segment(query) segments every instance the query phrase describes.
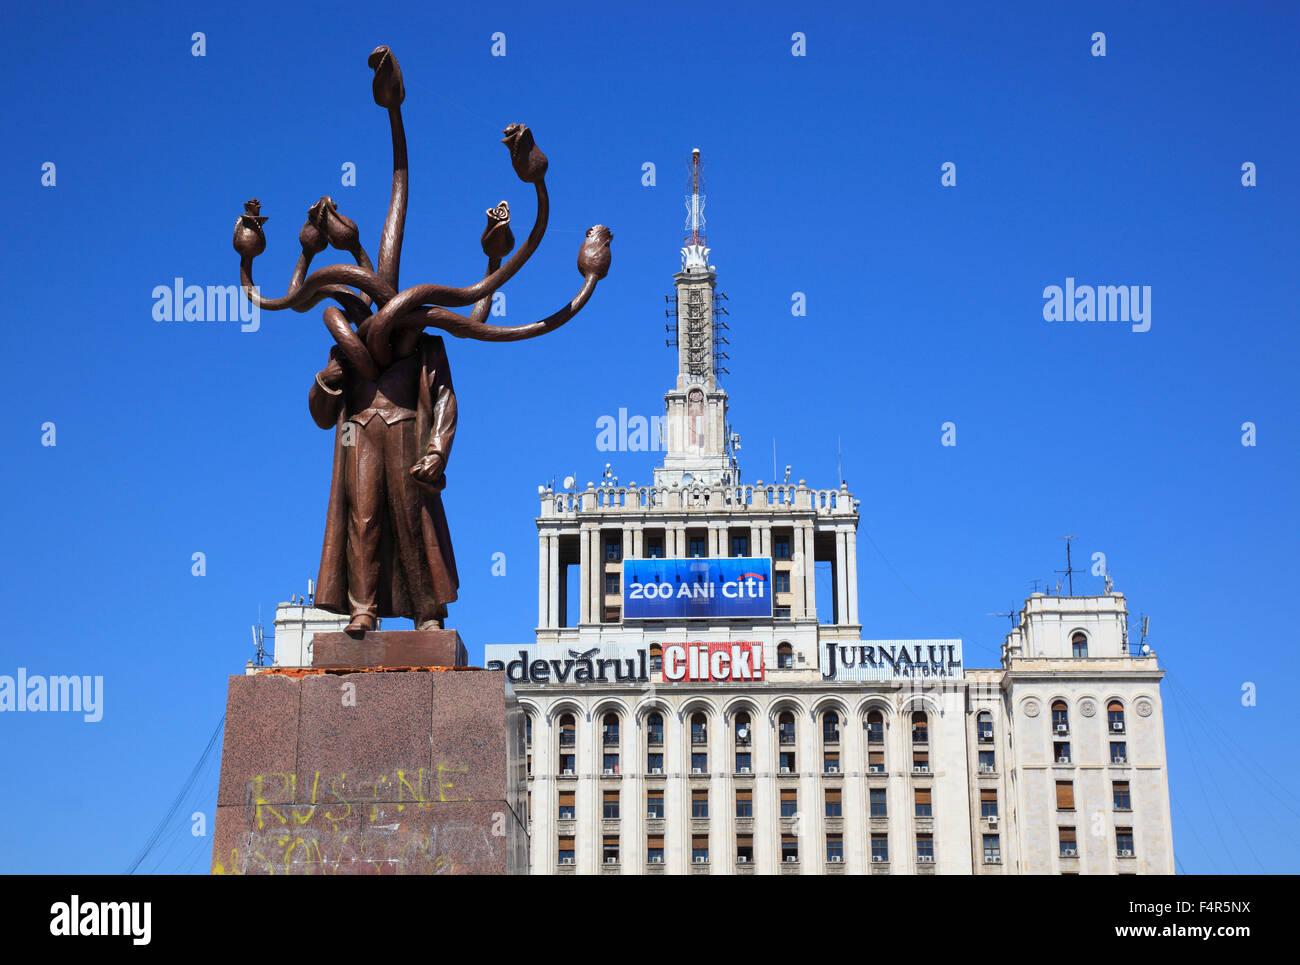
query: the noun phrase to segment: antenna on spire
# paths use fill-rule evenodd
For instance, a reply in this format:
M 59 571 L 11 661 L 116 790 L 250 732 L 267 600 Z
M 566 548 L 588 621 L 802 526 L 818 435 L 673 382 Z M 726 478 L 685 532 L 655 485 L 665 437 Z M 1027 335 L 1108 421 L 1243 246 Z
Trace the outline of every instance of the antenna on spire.
M 1066 541 L 1067 557 L 1067 569 L 1063 571 L 1061 569 L 1054 572 L 1066 574 L 1068 580 L 1069 596 L 1073 597 L 1072 574 L 1074 571 L 1072 567 L 1070 552 L 1070 543 L 1078 537 L 1072 535 L 1068 535 L 1062 538 Z M 1058 596 L 1059 594 L 1059 583 L 1058 581 Z
M 682 250 L 682 266 L 684 271 L 701 269 L 709 270 L 708 258 L 709 252 L 706 240 L 706 221 L 704 215 L 705 197 L 703 193 L 702 156 L 699 149 L 692 149 L 688 172 L 686 206 L 687 214 L 685 227 L 686 233 Z

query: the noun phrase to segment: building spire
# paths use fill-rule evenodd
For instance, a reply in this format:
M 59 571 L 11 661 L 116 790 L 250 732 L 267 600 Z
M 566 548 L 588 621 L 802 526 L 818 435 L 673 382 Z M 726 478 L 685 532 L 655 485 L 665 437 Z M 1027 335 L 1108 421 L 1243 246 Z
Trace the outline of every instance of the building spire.
M 709 270 L 708 260 L 710 249 L 706 247 L 705 220 L 703 212 L 706 196 L 700 192 L 703 186 L 702 167 L 702 154 L 696 147 L 692 152 L 688 178 L 688 194 L 686 200 L 687 211 L 685 245 L 682 249 L 682 270 L 687 271 Z

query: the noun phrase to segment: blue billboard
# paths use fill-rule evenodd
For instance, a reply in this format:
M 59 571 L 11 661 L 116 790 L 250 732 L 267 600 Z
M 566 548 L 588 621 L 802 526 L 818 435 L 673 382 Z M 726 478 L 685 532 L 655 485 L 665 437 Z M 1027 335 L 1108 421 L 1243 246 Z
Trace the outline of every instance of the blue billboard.
M 772 587 L 770 558 L 731 558 L 649 559 L 624 559 L 623 564 L 623 614 L 625 619 L 735 618 L 772 617 Z

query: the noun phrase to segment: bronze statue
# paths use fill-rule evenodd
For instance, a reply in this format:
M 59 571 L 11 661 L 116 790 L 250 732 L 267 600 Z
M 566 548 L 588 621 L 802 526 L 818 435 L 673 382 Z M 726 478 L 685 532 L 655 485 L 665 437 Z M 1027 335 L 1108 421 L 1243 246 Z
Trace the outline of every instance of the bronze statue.
M 390 202 L 375 267 L 360 242 L 357 226 L 327 196 L 312 205 L 299 236 L 302 251 L 284 297 L 266 300 L 253 286 L 252 262 L 266 247 L 259 201 L 250 199 L 236 224 L 233 244 L 241 259 L 241 285 L 246 296 L 261 309 L 306 311 L 328 297 L 339 304 L 325 308 L 322 319 L 334 341 L 326 367 L 317 373 L 307 401 L 318 426 L 336 428 L 334 464 L 315 606 L 351 616 L 350 633 L 372 630 L 380 616 L 407 616 L 421 629 L 442 628 L 447 604 L 457 598 L 458 580 L 441 494 L 456 423 L 457 405 L 442 337 L 425 333 L 427 327 L 482 341 L 511 341 L 536 337 L 558 328 L 579 312 L 610 268 L 612 232 L 600 224 L 589 229 L 579 251 L 578 268 L 585 281 L 577 295 L 559 311 L 535 323 L 505 327 L 486 324 L 493 296 L 531 257 L 545 233 L 550 209 L 544 179 L 548 164 L 526 125 L 510 124 L 504 138 L 517 177 L 536 188 L 536 221 L 522 247 L 502 265 L 514 247 L 507 202 L 489 209 L 481 244 L 488 261 L 484 279 L 463 289 L 431 284 L 398 289 L 398 271 L 408 195 L 406 139 L 400 109 L 405 94 L 400 69 L 389 47 L 379 46 L 370 55 L 375 103 L 389 111 L 394 169 Z M 349 253 L 356 264 L 338 264 L 307 274 L 313 258 L 328 246 Z M 467 315 L 449 310 L 473 305 Z

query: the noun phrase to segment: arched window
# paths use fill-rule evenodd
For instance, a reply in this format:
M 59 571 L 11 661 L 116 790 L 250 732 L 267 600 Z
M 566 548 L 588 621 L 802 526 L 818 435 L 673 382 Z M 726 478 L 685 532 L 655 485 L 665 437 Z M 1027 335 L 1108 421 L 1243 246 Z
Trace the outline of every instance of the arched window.
M 928 717 L 926 713 L 922 711 L 917 711 L 912 713 L 912 737 L 913 743 L 921 744 L 928 743 Z
M 648 715 L 647 720 L 647 738 L 650 745 L 663 745 L 663 717 L 659 712 L 655 712 Z
M 780 714 L 778 718 L 778 724 L 779 740 L 780 744 L 794 744 L 796 739 L 794 717 L 792 713 L 787 711 Z
M 559 772 L 562 777 L 571 777 L 575 775 L 576 769 L 576 758 L 575 754 L 576 732 L 574 715 L 566 713 L 559 718 L 559 752 L 557 756 L 557 763 Z
M 794 665 L 794 658 L 792 645 L 788 643 L 780 643 L 777 649 L 777 669 L 793 669 Z
M 1072 653 L 1074 657 L 1088 657 L 1088 644 L 1086 635 L 1082 632 L 1075 632 L 1072 636 Z
M 662 646 L 656 643 L 651 645 L 649 649 L 649 672 L 653 674 L 662 672 Z
M 870 711 L 867 717 L 866 726 L 868 738 L 868 743 L 874 744 L 879 743 L 883 743 L 884 739 L 883 732 L 883 714 L 879 711 Z
M 532 744 L 532 732 L 533 734 L 532 718 L 531 714 L 524 714 L 525 726 L 525 738 L 526 746 L 531 748 Z
M 839 742 L 840 719 L 837 712 L 833 711 L 827 711 L 822 717 L 823 742 L 826 744 L 834 744 Z
M 1108 703 L 1108 724 L 1110 732 L 1121 733 L 1125 732 L 1125 721 L 1124 708 L 1122 702 L 1115 700 Z
M 576 738 L 576 732 L 573 714 L 565 714 L 560 718 L 559 737 L 561 747 L 571 747 L 575 744 Z
M 1068 733 L 1069 728 L 1068 709 L 1065 702 L 1058 700 L 1053 703 L 1051 708 L 1053 732 L 1057 734 L 1063 734 Z
M 752 739 L 752 729 L 750 715 L 746 712 L 741 711 L 735 716 L 735 737 L 737 746 L 750 746 Z
M 978 742 L 983 743 L 992 743 L 994 739 L 992 715 L 987 711 L 981 711 L 977 716 L 977 730 Z
M 706 715 L 702 712 L 698 712 L 692 715 L 690 724 L 691 730 L 691 744 L 707 744 L 707 730 Z
M 602 722 L 602 733 L 603 743 L 607 745 L 617 745 L 619 742 L 619 716 L 615 713 L 611 712 L 604 715 Z

